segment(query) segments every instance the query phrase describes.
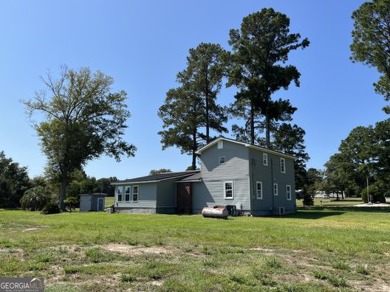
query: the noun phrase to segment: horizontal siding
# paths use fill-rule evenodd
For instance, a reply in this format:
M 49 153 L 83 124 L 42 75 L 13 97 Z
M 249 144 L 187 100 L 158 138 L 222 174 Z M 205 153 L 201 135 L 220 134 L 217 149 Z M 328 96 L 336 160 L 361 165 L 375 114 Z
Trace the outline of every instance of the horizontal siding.
M 250 173 L 251 179 L 251 209 L 253 215 L 271 215 L 281 207 L 285 208 L 286 213 L 292 213 L 296 211 L 295 196 L 295 183 L 294 160 L 289 158 L 285 157 L 285 163 L 286 169 L 285 173 L 281 173 L 280 162 L 280 156 L 268 153 L 268 165 L 263 165 L 263 152 L 259 151 L 251 150 L 250 153 L 251 169 Z M 257 199 L 256 188 L 256 181 L 262 182 L 263 190 L 263 199 Z M 291 200 L 287 200 L 286 185 L 291 185 Z M 278 184 L 278 195 L 274 197 L 273 190 L 274 182 Z
M 175 180 L 169 180 L 167 181 L 159 182 L 157 188 L 157 208 L 170 207 L 176 207 L 176 184 Z
M 207 180 L 211 179 L 214 180 L 226 180 L 233 179 L 239 177 L 247 177 L 249 173 L 248 162 L 248 151 L 247 147 L 237 144 L 225 141 L 222 149 L 217 149 L 217 145 L 215 145 L 203 153 L 201 157 L 201 167 L 202 179 Z M 225 157 L 225 163 L 221 164 L 220 161 L 220 157 Z
M 155 183 L 149 183 L 147 184 L 136 184 L 139 188 L 138 202 L 133 202 L 131 201 L 132 197 L 130 197 L 130 201 L 128 202 L 124 202 L 126 201 L 119 202 L 118 200 L 118 196 L 117 189 L 121 187 L 123 195 L 123 199 L 124 201 L 124 191 L 127 186 L 134 186 L 131 184 L 123 186 L 116 186 L 115 195 L 115 207 L 124 208 L 134 208 L 155 209 L 156 207 L 156 202 L 157 184 Z
M 204 206 L 225 205 L 235 205 L 238 209 L 250 210 L 249 170 L 248 161 L 248 148 L 238 144 L 227 141 L 223 141 L 223 147 L 219 150 L 216 144 L 202 153 L 201 160 L 201 172 L 203 182 L 198 184 L 193 188 L 193 206 L 194 212 L 198 213 Z M 233 183 L 234 199 L 224 199 L 224 183 L 231 180 Z M 224 157 L 224 163 L 220 163 L 220 157 Z

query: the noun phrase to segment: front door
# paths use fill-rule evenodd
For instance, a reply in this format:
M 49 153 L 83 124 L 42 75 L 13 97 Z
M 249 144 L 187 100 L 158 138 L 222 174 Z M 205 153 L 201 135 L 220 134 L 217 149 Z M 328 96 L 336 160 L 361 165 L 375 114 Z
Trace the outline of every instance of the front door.
M 177 186 L 177 213 L 180 214 L 191 214 L 192 212 L 192 184 L 188 182 L 184 182 L 186 183 L 178 183 Z

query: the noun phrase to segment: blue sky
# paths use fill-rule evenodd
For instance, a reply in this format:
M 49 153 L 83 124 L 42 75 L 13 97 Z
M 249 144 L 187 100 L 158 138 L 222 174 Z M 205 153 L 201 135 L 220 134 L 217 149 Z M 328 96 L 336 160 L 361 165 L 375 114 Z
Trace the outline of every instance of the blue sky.
M 156 113 L 164 101 L 166 92 L 176 86 L 176 74 L 185 68 L 188 50 L 203 42 L 219 43 L 228 50 L 229 29 L 241 27 L 242 18 L 265 7 L 272 7 L 277 11 L 284 13 L 291 19 L 290 31 L 308 38 L 311 44 L 307 49 L 293 52 L 290 57 L 290 63 L 296 65 L 301 74 L 301 86 L 297 88 L 293 86 L 287 91 L 278 92 L 274 96 L 288 99 L 299 109 L 294 115 L 294 122 L 306 130 L 306 149 L 311 158 L 307 166 L 321 169 L 330 156 L 336 152 L 341 140 L 346 138 L 350 131 L 357 126 L 369 126 L 387 117 L 381 110 L 385 103 L 382 97 L 375 94 L 372 85 L 378 78 L 377 70 L 349 61 L 352 25 L 351 13 L 366 1 L 357 0 L 351 1 L 330 0 L 326 1 L 298 0 L 257 1 L 253 0 L 200 0 L 195 1 L 175 0 L 136 0 L 74 1 L 13 0 L 0 2 L 0 150 L 22 166 L 27 166 L 31 177 L 42 174 L 46 161 L 39 145 L 39 140 L 25 114 L 25 109 L 19 100 L 32 98 L 35 92 L 45 88 L 40 78 L 50 70 L 54 76 L 58 76 L 60 66 L 65 65 L 74 69 L 89 67 L 93 70 L 100 70 L 115 79 L 113 90 L 125 90 L 128 94 L 128 105 L 132 115 L 128 122 L 125 139 L 138 147 L 135 158 L 123 158 L 119 164 L 113 159 L 105 157 L 89 162 L 85 169 L 88 175 L 99 178 L 114 176 L 122 179 L 145 175 L 152 169 L 169 168 L 174 171 L 185 170 L 191 163 L 191 157 L 180 153 L 178 148 L 169 148 L 163 151 L 158 133 L 163 127 Z M 228 104 L 233 101 L 235 89 L 223 89 L 219 97 L 219 103 Z

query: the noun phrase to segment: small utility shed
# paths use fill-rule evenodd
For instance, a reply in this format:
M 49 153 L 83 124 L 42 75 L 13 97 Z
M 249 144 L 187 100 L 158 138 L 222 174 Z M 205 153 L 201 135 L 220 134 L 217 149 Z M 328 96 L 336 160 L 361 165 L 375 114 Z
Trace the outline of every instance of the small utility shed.
M 105 198 L 106 194 L 102 193 L 95 193 L 91 194 L 80 194 L 80 212 L 97 211 L 104 211 L 105 202 Z

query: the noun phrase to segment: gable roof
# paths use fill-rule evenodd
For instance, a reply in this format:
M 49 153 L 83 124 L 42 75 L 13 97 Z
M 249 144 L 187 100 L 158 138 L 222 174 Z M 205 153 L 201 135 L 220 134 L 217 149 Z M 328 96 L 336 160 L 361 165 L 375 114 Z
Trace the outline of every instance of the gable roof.
M 221 141 L 224 141 L 240 145 L 254 150 L 263 152 L 291 159 L 295 159 L 295 157 L 291 155 L 286 154 L 272 150 L 262 147 L 254 145 L 248 143 L 240 142 L 236 140 L 230 139 L 224 137 L 220 137 L 206 145 L 197 151 L 196 154 L 201 155 L 202 153 L 203 152 L 217 144 Z
M 110 185 L 123 185 L 131 183 L 132 184 L 136 184 L 134 183 L 141 184 L 159 182 L 161 181 L 175 179 L 180 179 L 191 176 L 197 173 L 199 173 L 199 169 L 195 171 L 175 172 L 157 173 L 159 174 L 157 174 L 139 177 L 131 179 L 128 179 L 117 182 L 114 182 Z

